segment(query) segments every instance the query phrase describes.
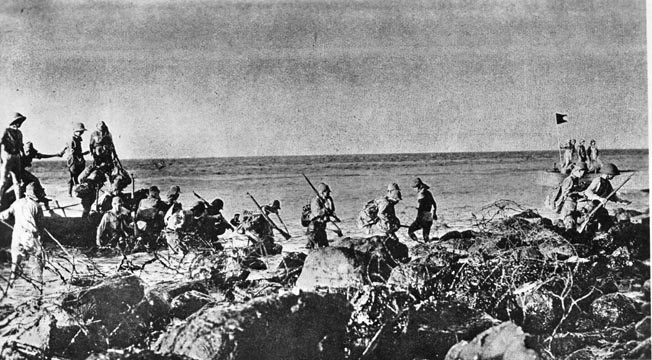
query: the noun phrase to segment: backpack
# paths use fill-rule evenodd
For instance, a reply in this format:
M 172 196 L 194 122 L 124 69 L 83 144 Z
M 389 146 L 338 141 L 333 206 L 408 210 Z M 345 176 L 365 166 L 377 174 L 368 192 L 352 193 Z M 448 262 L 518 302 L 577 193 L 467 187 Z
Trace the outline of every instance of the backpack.
M 378 214 L 379 210 L 377 201 L 375 199 L 369 201 L 364 205 L 363 210 L 360 211 L 358 218 L 358 227 L 362 229 L 362 228 L 370 226 L 378 222 Z
M 311 206 L 309 202 L 308 204 L 304 205 L 302 209 L 301 218 L 301 225 L 307 228 L 310 223 L 311 215 Z

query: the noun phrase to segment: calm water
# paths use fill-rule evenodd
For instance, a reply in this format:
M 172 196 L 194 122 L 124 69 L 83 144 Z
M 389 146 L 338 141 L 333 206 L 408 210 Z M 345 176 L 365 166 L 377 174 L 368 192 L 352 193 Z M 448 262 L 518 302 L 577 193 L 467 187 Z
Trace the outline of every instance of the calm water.
M 235 213 L 256 207 L 246 195 L 249 191 L 262 205 L 278 198 L 281 202 L 281 215 L 291 232 L 303 232 L 299 222 L 300 209 L 314 194 L 300 173 L 305 173 L 315 185 L 321 181 L 328 183 L 332 189 L 338 215 L 343 221 L 342 228 L 352 233 L 357 231 L 354 220 L 362 207 L 368 200 L 382 196 L 388 183 L 395 182 L 401 186 L 404 200 L 397 205 L 397 213 L 403 222 L 410 222 L 415 214 L 415 193 L 409 186 L 412 177 L 418 176 L 429 185 L 438 204 L 440 222 L 452 227 L 465 227 L 470 225 L 471 214 L 476 213 L 484 206 L 500 199 L 510 199 L 527 208 L 535 208 L 548 215 L 541 207 L 545 192 L 552 178 L 542 170 L 550 168 L 559 155 L 555 152 L 510 152 L 506 153 L 452 153 L 270 157 L 178 159 L 164 160 L 126 160 L 122 163 L 135 177 L 135 189 L 158 185 L 164 194 L 171 185 L 179 185 L 182 191 L 181 202 L 187 206 L 196 200 L 193 190 L 208 200 L 218 197 L 225 201 L 224 214 L 229 218 Z M 633 201 L 632 208 L 643 210 L 649 206 L 648 195 L 638 190 L 648 189 L 648 150 L 606 150 L 602 160 L 614 162 L 622 169 L 638 170 L 637 174 L 623 189 L 626 197 Z M 59 162 L 36 162 L 33 171 L 42 181 L 49 195 L 59 200 L 62 205 L 78 201 L 67 196 L 65 165 Z M 72 208 L 68 214 L 79 214 L 81 210 Z M 623 180 L 622 176 L 615 179 L 616 184 Z M 161 170 L 157 164 L 166 164 Z
M 404 224 L 411 222 L 416 212 L 414 190 L 408 187 L 412 178 L 417 175 L 430 185 L 438 205 L 439 220 L 433 232 L 433 236 L 440 236 L 451 229 L 464 229 L 472 226 L 472 214 L 481 215 L 484 206 L 500 199 L 511 199 L 524 207 L 537 209 L 545 216 L 553 215 L 540 208 L 550 179 L 542 169 L 550 168 L 558 155 L 553 152 L 511 152 L 504 153 L 410 154 L 283 157 L 219 158 L 161 160 L 126 160 L 122 164 L 133 173 L 136 179 L 136 189 L 157 185 L 165 193 L 170 185 L 177 184 L 182 188 L 181 202 L 187 206 L 196 201 L 193 190 L 209 200 L 220 196 L 225 202 L 224 214 L 229 218 L 235 213 L 256 207 L 246 195 L 249 191 L 262 204 L 278 198 L 281 202 L 281 215 L 293 237 L 288 242 L 277 236 L 285 251 L 305 251 L 306 236 L 299 222 L 301 209 L 314 195 L 301 173 L 305 173 L 315 185 L 322 180 L 331 186 L 338 214 L 342 221 L 340 225 L 346 236 L 365 236 L 356 226 L 355 220 L 363 205 L 369 200 L 384 195 L 387 183 L 396 182 L 402 187 L 404 200 L 397 205 L 397 214 Z M 629 208 L 644 210 L 649 207 L 648 193 L 640 190 L 648 188 L 648 152 L 644 150 L 605 151 L 604 161 L 614 161 L 620 168 L 638 170 L 637 174 L 623 189 L 623 196 L 633 201 Z M 41 178 L 48 193 L 62 204 L 75 204 L 79 199 L 68 197 L 64 163 L 42 161 L 35 164 L 34 173 Z M 162 279 L 184 278 L 185 274 L 175 273 L 156 262 L 147 266 L 140 276 L 148 284 L 154 284 Z M 69 249 L 77 258 L 92 262 L 106 274 L 112 274 L 123 259 L 119 256 L 97 257 L 90 259 L 76 249 Z M 68 287 L 52 271 L 45 271 L 46 296 L 55 297 Z M 10 303 L 19 303 L 33 293 L 32 287 L 22 280 L 4 301 Z M 226 247 L 246 245 L 245 237 L 228 231 L 223 237 Z M 152 258 L 151 254 L 141 253 L 130 256 L 133 263 L 139 265 Z M 283 256 L 275 256 L 266 259 L 269 268 L 274 270 Z M 397 236 L 409 246 L 414 244 L 407 236 L 405 229 L 401 229 Z M 0 265 L 0 276 L 9 277 L 9 263 Z M 67 208 L 68 216 L 79 216 L 81 208 Z M 265 276 L 265 272 L 253 272 L 250 278 Z M 49 243 L 50 252 L 61 253 L 53 244 Z M 162 161 L 166 164 L 162 169 L 156 168 Z M 330 240 L 337 238 L 329 231 Z M 68 263 L 58 261 L 63 267 Z

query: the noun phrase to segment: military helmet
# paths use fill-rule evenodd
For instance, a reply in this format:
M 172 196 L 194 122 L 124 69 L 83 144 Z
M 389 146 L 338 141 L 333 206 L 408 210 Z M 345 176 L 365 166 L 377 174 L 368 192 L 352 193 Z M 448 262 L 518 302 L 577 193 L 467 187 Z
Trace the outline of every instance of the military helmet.
M 422 180 L 418 177 L 417 177 L 413 179 L 412 183 L 412 187 L 415 188 L 420 186 L 424 184 L 423 183 Z
M 181 194 L 180 193 L 180 187 L 176 185 L 172 185 L 169 190 L 167 194 L 168 198 L 169 197 Z
M 280 202 L 279 200 L 274 200 L 272 203 L 272 207 L 276 208 L 277 209 L 281 209 Z
M 397 201 L 402 200 L 402 196 L 400 190 L 391 190 L 390 192 L 389 190 L 388 198 L 393 199 Z
M 605 163 L 607 164 L 603 165 L 600 171 L 603 174 L 611 175 L 615 176 L 620 174 L 620 172 L 616 165 L 612 163 Z
M 26 117 L 23 115 L 19 113 L 15 113 L 13 118 L 11 122 L 10 121 L 10 125 L 19 125 L 26 120 Z
M 328 185 L 324 183 L 318 183 L 316 187 L 319 193 L 322 193 L 326 191 L 331 191 Z
M 400 189 L 397 183 L 390 183 L 387 188 L 387 191 L 398 190 L 400 191 Z
M 587 171 L 589 170 L 588 167 L 587 163 L 583 161 L 579 161 L 575 166 L 574 170 L 582 170 Z
M 210 206 L 211 210 L 216 211 L 222 210 L 224 205 L 223 200 L 216 198 L 210 204 Z
M 75 123 L 73 127 L 73 132 L 82 132 L 87 131 L 83 123 L 79 122 L 77 123 Z

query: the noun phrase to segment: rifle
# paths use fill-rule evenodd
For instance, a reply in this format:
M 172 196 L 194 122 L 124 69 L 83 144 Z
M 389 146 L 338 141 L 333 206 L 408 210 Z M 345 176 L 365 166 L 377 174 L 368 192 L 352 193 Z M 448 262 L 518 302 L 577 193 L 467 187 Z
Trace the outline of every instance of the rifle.
M 201 201 L 207 206 L 211 205 L 210 204 L 210 203 L 197 193 L 194 190 L 193 193 L 195 196 L 196 197 Z
M 337 224 L 333 221 L 330 218 L 331 216 L 336 222 L 341 222 L 341 220 L 334 214 L 329 214 L 329 218 L 328 218 L 333 225 L 335 226 L 337 235 L 341 237 L 343 234 L 341 230 Z M 303 176 L 317 196 L 324 202 L 327 201 L 321 195 L 311 182 L 306 175 L 302 173 Z
M 131 193 L 132 199 L 131 199 L 134 205 L 133 226 L 133 232 L 134 238 L 136 238 L 138 233 L 137 228 L 136 214 L 137 214 L 139 204 L 135 204 L 135 179 L 133 173 L 130 174 L 131 177 L 132 183 L 132 191 Z
M 600 203 L 600 204 L 593 209 L 588 215 L 586 219 L 578 229 L 578 233 L 582 233 L 585 230 L 589 223 L 591 219 L 599 209 L 603 207 L 610 198 L 632 178 L 635 173 L 633 173 L 626 179 L 615 189 L 607 196 L 605 201 Z
M 261 212 L 262 215 L 269 224 L 275 229 L 287 240 L 291 238 L 291 235 L 279 228 L 268 216 L 259 204 L 251 194 L 247 192 L 246 194 L 249 196 Z

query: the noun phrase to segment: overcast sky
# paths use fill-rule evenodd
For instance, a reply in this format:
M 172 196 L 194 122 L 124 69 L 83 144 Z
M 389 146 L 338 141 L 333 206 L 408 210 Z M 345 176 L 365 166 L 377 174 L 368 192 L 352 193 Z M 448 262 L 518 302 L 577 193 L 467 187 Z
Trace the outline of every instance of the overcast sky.
M 562 138 L 595 139 L 602 148 L 648 148 L 645 1 L 466 1 L 285 1 L 177 1 L 173 0 L 123 1 L 24 1 L 4 0 L 0 5 L 0 125 L 9 123 L 16 110 L 29 117 L 22 131 L 42 152 L 58 152 L 70 137 L 73 122 L 82 122 L 91 129 L 102 119 L 110 126 L 121 158 L 465 151 L 555 150 L 558 129 Z M 568 113 L 569 122 L 555 129 L 554 112 Z

